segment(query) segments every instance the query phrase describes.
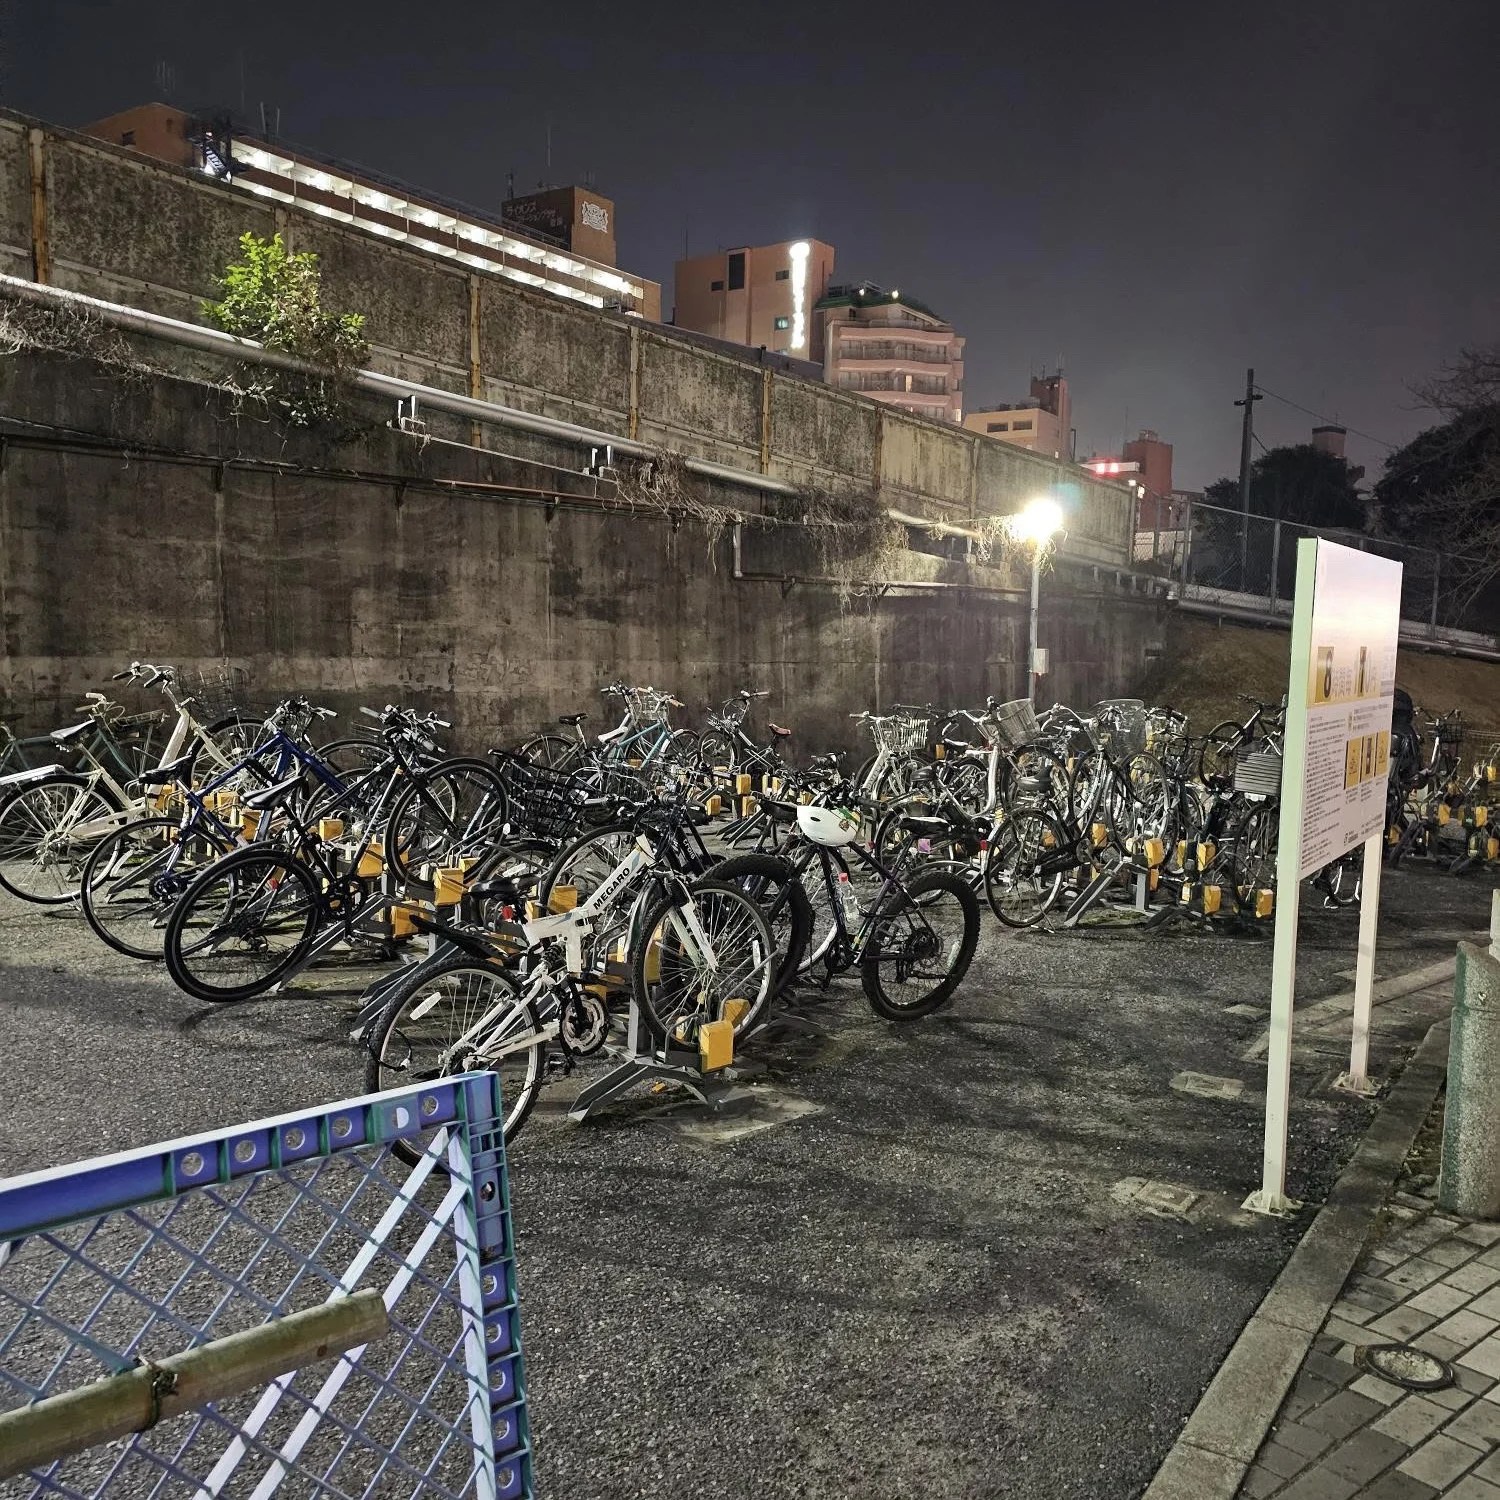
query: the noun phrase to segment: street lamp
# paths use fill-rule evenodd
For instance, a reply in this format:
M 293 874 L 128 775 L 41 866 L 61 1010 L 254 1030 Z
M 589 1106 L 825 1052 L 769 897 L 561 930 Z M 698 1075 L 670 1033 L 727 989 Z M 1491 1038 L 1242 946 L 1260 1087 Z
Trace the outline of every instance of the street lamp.
M 1039 594 L 1041 562 L 1052 539 L 1063 527 L 1064 516 L 1061 505 L 1050 496 L 1042 495 L 1035 498 L 1011 518 L 1010 529 L 1014 540 L 1031 544 L 1032 556 L 1027 698 L 1034 703 L 1037 683 Z

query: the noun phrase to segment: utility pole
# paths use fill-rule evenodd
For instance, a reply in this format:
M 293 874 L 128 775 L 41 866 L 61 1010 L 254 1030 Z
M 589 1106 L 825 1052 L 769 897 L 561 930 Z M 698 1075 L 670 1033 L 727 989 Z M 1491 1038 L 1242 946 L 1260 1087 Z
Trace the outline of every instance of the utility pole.
M 1246 374 L 1245 398 L 1234 403 L 1244 408 L 1239 476 L 1239 497 L 1242 514 L 1241 531 L 1241 590 L 1248 592 L 1248 553 L 1251 450 L 1253 433 L 1253 403 L 1263 398 L 1254 390 L 1254 369 L 1249 367 Z

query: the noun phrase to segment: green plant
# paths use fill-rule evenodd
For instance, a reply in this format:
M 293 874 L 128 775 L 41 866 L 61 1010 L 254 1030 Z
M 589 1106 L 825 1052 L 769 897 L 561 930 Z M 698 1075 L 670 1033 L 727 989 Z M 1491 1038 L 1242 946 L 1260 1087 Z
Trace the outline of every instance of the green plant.
M 289 354 L 311 366 L 306 372 L 257 368 L 250 382 L 250 393 L 282 407 L 292 425 L 311 426 L 337 415 L 340 386 L 367 355 L 363 314 L 327 312 L 321 303 L 321 274 L 316 253 L 288 251 L 280 233 L 268 241 L 248 232 L 239 238 L 241 259 L 230 264 L 217 280 L 221 299 L 203 303 L 204 317 L 223 331 L 260 342 L 265 348 Z

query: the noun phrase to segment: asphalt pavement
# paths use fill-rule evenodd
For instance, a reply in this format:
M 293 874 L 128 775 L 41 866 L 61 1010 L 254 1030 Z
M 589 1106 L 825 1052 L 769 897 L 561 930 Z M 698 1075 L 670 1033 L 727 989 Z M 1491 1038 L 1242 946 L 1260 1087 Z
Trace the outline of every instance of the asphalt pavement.
M 710 1117 L 669 1093 L 639 1092 L 580 1128 L 542 1112 L 517 1145 L 510 1166 L 539 1496 L 886 1496 L 1129 1497 L 1140 1493 L 1305 1224 L 1249 1216 L 1238 1207 L 1259 1176 L 1264 1063 L 1245 1058 L 1266 1026 L 1270 927 L 1239 937 L 1182 926 L 1010 935 L 987 919 L 971 977 L 941 1015 L 899 1029 L 876 1019 L 850 979 L 806 1005 L 816 1029 L 763 1043 L 745 1111 Z M 173 990 L 164 972 L 107 953 L 74 916 L 0 903 L 1 1172 L 13 1173 L 360 1093 L 363 1061 L 345 1037 L 366 969 L 322 969 L 289 993 L 236 1007 L 204 1007 Z M 1330 1090 L 1346 1045 L 1326 1020 L 1298 1046 L 1294 1064 L 1289 1191 L 1316 1206 L 1376 1106 Z M 1487 924 L 1489 887 L 1404 868 L 1385 877 L 1380 976 L 1428 967 Z M 1299 959 L 1299 1007 L 1350 989 L 1357 915 L 1306 907 Z M 1372 1072 L 1395 1071 L 1443 1001 L 1431 993 L 1377 1011 Z

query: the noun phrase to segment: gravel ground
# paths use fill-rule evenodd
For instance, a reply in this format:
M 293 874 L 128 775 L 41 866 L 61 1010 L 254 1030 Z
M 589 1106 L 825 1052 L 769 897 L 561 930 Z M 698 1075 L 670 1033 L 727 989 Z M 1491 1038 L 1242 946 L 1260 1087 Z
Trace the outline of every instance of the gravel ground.
M 1239 1058 L 1265 1025 L 1270 933 L 1238 938 L 1190 928 L 1007 935 L 989 922 L 972 974 L 948 1011 L 900 1030 L 876 1019 L 849 980 L 810 1005 L 821 1032 L 760 1046 L 759 1103 L 745 1121 L 782 1120 L 751 1134 L 642 1090 L 582 1128 L 559 1129 L 541 1110 L 511 1159 L 539 1494 L 543 1496 L 895 1496 L 1126 1497 L 1138 1494 L 1302 1228 L 1238 1211 L 1258 1179 L 1263 1066 Z M 0 1172 L 18 1172 L 359 1092 L 363 1067 L 343 1035 L 368 970 L 324 968 L 291 993 L 236 1008 L 201 1007 L 172 989 L 164 973 L 108 954 L 76 919 L 7 901 L 0 908 L 0 1045 L 8 1107 L 0 1124 Z M 1290 1192 L 1315 1204 L 1326 1193 L 1373 1107 L 1326 1088 L 1344 1062 L 1337 1043 L 1309 1040 L 1294 1064 Z M 1487 922 L 1489 889 L 1417 869 L 1386 876 L 1381 975 L 1429 964 Z M 1355 953 L 1355 913 L 1304 912 L 1299 1001 L 1347 991 Z M 1396 1069 L 1428 1019 L 1410 1008 L 1378 1015 L 1373 1072 Z M 1171 1218 L 1126 1200 L 1141 1178 L 1178 1185 L 1198 1196 Z M 1240 1098 L 1197 1098 L 1169 1086 L 1183 1070 L 1243 1082 Z

